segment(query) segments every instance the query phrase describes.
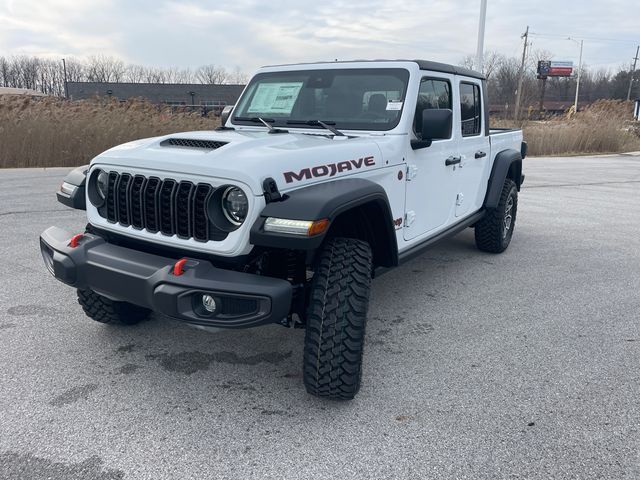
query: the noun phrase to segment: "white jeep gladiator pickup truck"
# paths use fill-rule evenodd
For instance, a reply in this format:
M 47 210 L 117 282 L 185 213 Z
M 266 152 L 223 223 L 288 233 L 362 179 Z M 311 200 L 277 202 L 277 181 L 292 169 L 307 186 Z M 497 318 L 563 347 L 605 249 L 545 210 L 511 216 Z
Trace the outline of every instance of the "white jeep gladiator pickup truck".
M 490 131 L 484 78 L 480 73 L 436 62 L 403 60 L 314 63 L 261 68 L 251 80 L 235 106 L 224 113 L 221 126 L 214 131 L 188 132 L 130 142 L 110 149 L 68 175 L 57 194 L 63 204 L 86 211 L 89 223 L 83 233 L 70 233 L 53 226 L 41 234 L 41 251 L 48 270 L 59 280 L 77 289 L 79 302 L 88 316 L 99 322 L 133 324 L 155 311 L 200 327 L 244 328 L 273 323 L 305 328 L 303 380 L 309 394 L 337 399 L 352 399 L 360 388 L 366 320 L 371 280 L 375 275 L 410 259 L 428 247 L 468 227 L 473 227 L 478 249 L 498 254 L 508 247 L 514 231 L 519 190 L 523 182 L 522 162 L 527 150 L 520 130 Z

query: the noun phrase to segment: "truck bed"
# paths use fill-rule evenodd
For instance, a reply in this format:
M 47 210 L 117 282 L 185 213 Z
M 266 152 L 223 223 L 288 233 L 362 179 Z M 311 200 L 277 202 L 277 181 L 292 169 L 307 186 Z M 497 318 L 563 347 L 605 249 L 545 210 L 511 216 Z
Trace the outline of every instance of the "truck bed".
M 521 152 L 523 137 L 523 132 L 519 129 L 490 129 L 489 137 L 490 141 L 492 155 L 495 155 L 502 151 L 511 148 Z

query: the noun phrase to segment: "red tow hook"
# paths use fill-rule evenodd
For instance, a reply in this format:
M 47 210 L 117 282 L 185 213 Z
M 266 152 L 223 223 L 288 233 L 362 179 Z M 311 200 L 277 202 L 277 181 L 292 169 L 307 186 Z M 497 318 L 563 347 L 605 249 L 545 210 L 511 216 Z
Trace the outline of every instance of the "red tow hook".
M 80 233 L 75 235 L 71 238 L 71 239 L 69 243 L 69 247 L 74 248 L 76 248 L 78 245 L 80 240 L 83 238 L 84 234 Z
M 182 258 L 175 263 L 173 267 L 173 273 L 175 276 L 179 276 L 183 275 L 185 271 L 184 267 L 187 262 L 187 258 Z

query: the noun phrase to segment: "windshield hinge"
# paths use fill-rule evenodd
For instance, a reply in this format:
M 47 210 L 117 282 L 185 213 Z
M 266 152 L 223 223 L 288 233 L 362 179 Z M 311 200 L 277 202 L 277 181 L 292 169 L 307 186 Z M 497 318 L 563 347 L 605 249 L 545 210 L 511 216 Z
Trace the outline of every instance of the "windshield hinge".
M 273 178 L 269 177 L 263 181 L 263 188 L 265 200 L 267 204 L 272 202 L 279 201 L 283 198 L 279 191 L 276 182 Z

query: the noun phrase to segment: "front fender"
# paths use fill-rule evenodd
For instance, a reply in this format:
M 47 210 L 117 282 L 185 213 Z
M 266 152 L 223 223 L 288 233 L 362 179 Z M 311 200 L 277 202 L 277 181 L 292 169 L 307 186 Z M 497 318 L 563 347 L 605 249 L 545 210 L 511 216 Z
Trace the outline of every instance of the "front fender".
M 321 234 L 310 237 L 306 237 L 288 234 L 265 232 L 263 227 L 266 218 L 271 217 L 298 220 L 306 220 L 310 221 L 328 219 L 332 223 L 341 214 L 358 207 L 365 205 L 374 204 L 379 207 L 383 217 L 373 221 L 382 222 L 382 228 L 389 240 L 397 251 L 397 246 L 391 211 L 386 193 L 382 186 L 369 180 L 363 179 L 345 179 L 316 184 L 296 190 L 287 193 L 282 200 L 267 204 L 252 227 L 250 237 L 250 241 L 253 245 L 277 248 L 312 250 L 318 248 L 322 243 L 330 227 Z
M 56 193 L 58 201 L 64 205 L 74 209 L 86 210 L 86 198 L 85 193 L 86 175 L 90 165 L 85 165 L 76 168 L 67 174 L 59 191 Z

